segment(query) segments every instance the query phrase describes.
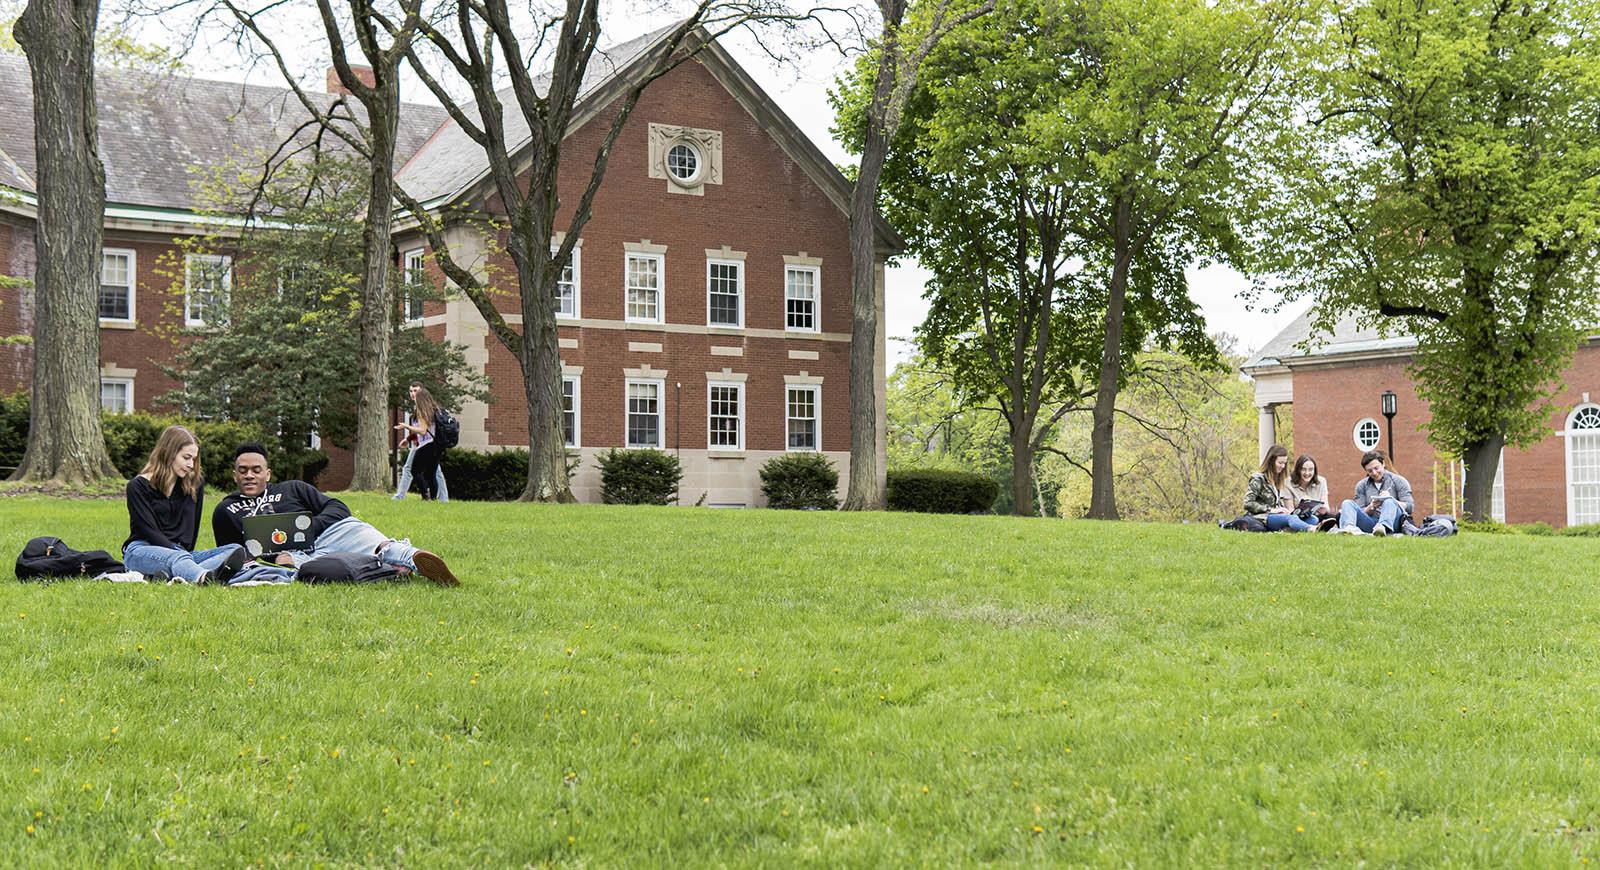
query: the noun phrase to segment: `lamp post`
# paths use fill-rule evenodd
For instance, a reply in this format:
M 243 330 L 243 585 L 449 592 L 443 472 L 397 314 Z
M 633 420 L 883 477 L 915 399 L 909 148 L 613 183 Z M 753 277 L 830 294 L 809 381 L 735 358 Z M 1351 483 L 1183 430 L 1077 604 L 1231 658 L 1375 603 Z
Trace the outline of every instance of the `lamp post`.
M 1397 412 L 1397 395 L 1391 390 L 1385 390 L 1380 396 L 1382 416 L 1386 417 L 1389 463 L 1392 467 L 1394 463 L 1393 432 L 1393 420 Z

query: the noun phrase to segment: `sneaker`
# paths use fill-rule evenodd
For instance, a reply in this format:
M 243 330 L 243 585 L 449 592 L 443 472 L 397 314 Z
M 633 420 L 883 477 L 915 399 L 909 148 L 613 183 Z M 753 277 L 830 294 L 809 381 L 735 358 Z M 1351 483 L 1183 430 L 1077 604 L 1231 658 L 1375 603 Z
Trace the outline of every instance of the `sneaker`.
M 413 558 L 418 573 L 441 586 L 459 586 L 460 582 L 442 558 L 437 555 L 425 550 L 418 550 Z
M 1385 525 L 1381 524 L 1376 525 L 1372 533 L 1373 536 L 1378 537 L 1385 537 L 1389 532 L 1388 528 Z
M 405 498 L 404 494 L 396 494 L 392 496 L 392 500 L 402 500 Z
M 212 572 L 207 572 L 213 581 L 221 585 L 226 585 L 249 561 L 247 554 L 243 548 L 236 548 L 228 557 L 223 564 Z

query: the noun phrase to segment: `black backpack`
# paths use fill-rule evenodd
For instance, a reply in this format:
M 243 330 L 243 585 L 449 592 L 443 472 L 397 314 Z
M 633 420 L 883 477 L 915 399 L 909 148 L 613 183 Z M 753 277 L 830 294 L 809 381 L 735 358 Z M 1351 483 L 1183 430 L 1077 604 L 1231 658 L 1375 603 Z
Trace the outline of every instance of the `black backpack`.
M 1457 522 L 1453 516 L 1444 514 L 1435 514 L 1425 518 L 1421 525 L 1416 525 L 1408 521 L 1403 529 L 1404 533 L 1412 536 L 1435 537 L 1446 537 L 1455 535 L 1457 531 Z
M 19 580 L 62 577 L 93 577 L 103 573 L 125 571 L 125 566 L 104 550 L 81 552 L 67 546 L 61 539 L 53 537 L 37 537 L 29 540 L 15 562 L 15 575 Z
M 345 552 L 334 552 L 305 562 L 299 567 L 296 579 L 300 582 L 310 584 L 375 582 L 393 579 L 399 575 L 398 569 L 384 562 L 374 555 Z
M 460 429 L 458 421 L 445 409 L 440 408 L 435 411 L 433 422 L 433 432 L 435 440 L 440 444 L 441 449 L 453 448 L 458 445 Z
M 1220 529 L 1253 532 L 1267 532 L 1268 529 L 1264 521 L 1256 517 L 1248 515 L 1244 515 L 1233 519 L 1219 521 Z

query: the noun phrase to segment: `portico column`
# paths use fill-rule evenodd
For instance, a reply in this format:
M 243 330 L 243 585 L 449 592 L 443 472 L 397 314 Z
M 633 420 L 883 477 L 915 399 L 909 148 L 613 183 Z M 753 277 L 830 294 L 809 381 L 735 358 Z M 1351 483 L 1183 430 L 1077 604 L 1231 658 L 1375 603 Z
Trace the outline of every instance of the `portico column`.
M 1259 415 L 1258 424 L 1258 437 L 1259 443 L 1258 460 L 1263 459 L 1271 446 L 1277 442 L 1276 434 L 1275 403 L 1258 406 Z

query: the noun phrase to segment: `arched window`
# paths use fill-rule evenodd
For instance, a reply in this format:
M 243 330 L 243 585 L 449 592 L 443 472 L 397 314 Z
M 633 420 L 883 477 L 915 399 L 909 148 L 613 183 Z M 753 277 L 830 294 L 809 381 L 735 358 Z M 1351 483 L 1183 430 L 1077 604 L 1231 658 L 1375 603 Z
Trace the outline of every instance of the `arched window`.
M 1577 525 L 1600 522 L 1600 405 L 1586 403 L 1574 409 L 1567 419 L 1565 435 L 1566 451 L 1566 471 L 1568 502 L 1568 525 Z
M 1353 432 L 1353 439 L 1357 448 L 1364 452 L 1369 451 L 1377 447 L 1380 442 L 1381 430 L 1376 420 L 1369 418 L 1364 418 L 1355 425 Z

